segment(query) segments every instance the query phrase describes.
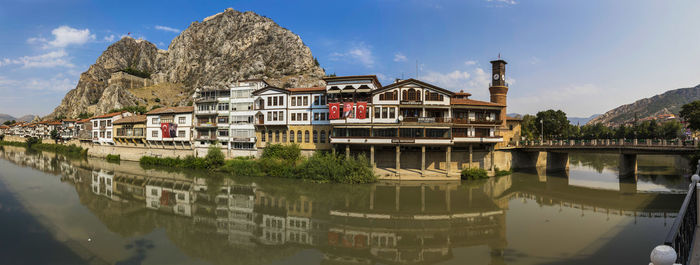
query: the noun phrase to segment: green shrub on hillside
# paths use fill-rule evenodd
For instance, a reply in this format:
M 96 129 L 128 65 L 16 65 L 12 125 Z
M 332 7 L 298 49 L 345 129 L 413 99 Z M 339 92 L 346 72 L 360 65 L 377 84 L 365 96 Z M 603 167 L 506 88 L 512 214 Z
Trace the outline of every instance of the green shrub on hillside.
M 108 154 L 105 159 L 109 162 L 115 163 L 119 163 L 120 161 L 120 155 L 116 155 Z
M 301 155 L 301 150 L 299 146 L 295 144 L 287 145 L 277 144 L 273 144 L 265 147 L 262 154 L 261 158 L 266 159 L 280 159 L 288 161 L 296 161 L 300 159 Z

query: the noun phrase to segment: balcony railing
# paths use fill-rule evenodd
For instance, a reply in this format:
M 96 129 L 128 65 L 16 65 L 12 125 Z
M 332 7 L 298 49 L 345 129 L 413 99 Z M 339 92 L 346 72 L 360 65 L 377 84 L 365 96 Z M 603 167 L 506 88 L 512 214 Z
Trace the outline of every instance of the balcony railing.
M 462 118 L 452 118 L 452 123 L 457 124 L 500 124 L 503 122 L 499 120 L 495 120 L 477 119 L 473 120 Z
M 217 123 L 213 122 L 200 122 L 196 124 L 195 127 L 202 128 L 213 128 L 217 127 Z
M 441 117 L 406 117 L 404 119 L 403 117 L 403 122 L 427 123 L 449 123 L 453 120 L 451 118 Z
M 213 96 L 208 96 L 204 97 L 199 97 L 195 98 L 195 102 L 199 103 L 208 102 L 216 102 L 217 100 L 217 98 Z
M 199 135 L 194 138 L 197 140 L 216 140 L 217 138 L 216 136 L 204 135 Z

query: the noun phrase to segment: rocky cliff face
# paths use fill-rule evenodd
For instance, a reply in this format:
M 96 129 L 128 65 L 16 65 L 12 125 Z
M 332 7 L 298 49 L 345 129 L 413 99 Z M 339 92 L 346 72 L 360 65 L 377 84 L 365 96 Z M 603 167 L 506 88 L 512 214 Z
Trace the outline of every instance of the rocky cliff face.
M 71 118 L 82 112 L 103 113 L 113 108 L 145 103 L 126 89 L 114 84 L 110 85 L 108 81 L 112 73 L 128 68 L 148 73 L 155 84 L 164 83 L 180 84 L 190 93 L 199 87 L 227 85 L 237 80 L 262 78 L 272 85 L 282 87 L 301 87 L 322 85 L 323 70 L 314 63 L 314 59 L 309 48 L 305 46 L 300 37 L 281 27 L 271 20 L 251 12 L 239 12 L 228 8 L 226 11 L 207 18 L 202 22 L 194 22 L 171 42 L 167 51 L 160 50 L 153 44 L 147 41 L 125 37 L 111 45 L 107 49 L 87 71 L 82 74 L 76 88 L 67 93 L 62 102 L 49 117 L 64 115 Z M 188 104 L 185 100 L 175 105 Z
M 700 100 L 700 85 L 694 87 L 677 89 L 668 91 L 662 94 L 647 98 L 642 99 L 630 104 L 623 105 L 607 112 L 589 121 L 588 124 L 602 123 L 606 125 L 616 126 L 628 122 L 632 122 L 636 119 L 643 119 L 649 117 L 655 117 L 662 114 L 673 114 L 678 115 L 682 106 L 696 100 Z

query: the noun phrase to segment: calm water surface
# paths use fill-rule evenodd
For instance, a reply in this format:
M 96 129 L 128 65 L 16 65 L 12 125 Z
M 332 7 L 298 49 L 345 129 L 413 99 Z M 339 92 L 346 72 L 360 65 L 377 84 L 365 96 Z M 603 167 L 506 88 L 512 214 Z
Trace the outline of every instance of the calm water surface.
M 569 173 L 517 172 L 510 176 L 470 182 L 411 182 L 364 185 L 317 184 L 283 179 L 225 179 L 215 174 L 147 170 L 132 162 L 113 164 L 98 159 L 74 160 L 50 153 L 28 153 L 22 148 L 0 146 L 0 254 L 6 264 L 471 264 L 648 264 L 650 250 L 662 241 L 682 202 L 687 185 L 685 158 L 673 156 L 640 156 L 638 176 L 620 179 L 617 175 L 617 155 L 572 154 Z

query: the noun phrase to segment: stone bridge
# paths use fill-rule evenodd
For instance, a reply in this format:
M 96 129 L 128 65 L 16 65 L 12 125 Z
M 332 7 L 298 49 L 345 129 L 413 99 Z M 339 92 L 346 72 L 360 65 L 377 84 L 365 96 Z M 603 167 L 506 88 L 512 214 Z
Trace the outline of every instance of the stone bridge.
M 562 170 L 567 170 L 569 166 L 569 153 L 576 152 L 605 153 L 610 153 L 619 154 L 619 169 L 620 175 L 624 176 L 633 174 L 637 172 L 637 155 L 689 155 L 694 153 L 699 150 L 697 140 L 684 141 L 676 139 L 675 140 L 655 139 L 633 139 L 629 140 L 621 139 L 595 139 L 591 140 L 550 140 L 542 142 L 530 141 L 523 141 L 516 147 L 512 148 L 513 152 L 513 168 L 519 169 L 528 168 L 542 168 L 553 171 Z

